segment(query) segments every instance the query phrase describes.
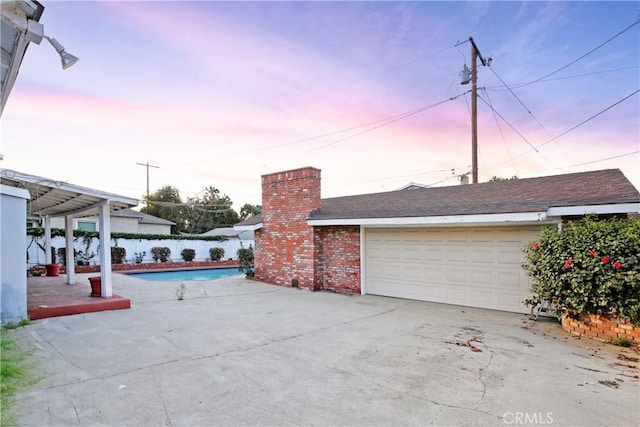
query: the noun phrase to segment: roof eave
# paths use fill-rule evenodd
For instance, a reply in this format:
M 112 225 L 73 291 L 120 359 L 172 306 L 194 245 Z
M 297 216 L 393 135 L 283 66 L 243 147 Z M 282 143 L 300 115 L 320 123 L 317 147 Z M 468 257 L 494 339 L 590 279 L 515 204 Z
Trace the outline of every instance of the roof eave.
M 634 203 L 624 203 L 614 204 L 592 205 L 572 206 L 560 207 L 552 207 L 547 210 L 547 215 L 552 217 L 584 215 L 593 214 L 620 214 L 640 211 L 640 202 L 636 202 Z
M 243 226 L 234 225 L 233 228 L 234 230 L 243 231 L 254 231 L 259 229 L 263 227 L 263 223 L 261 221 L 260 223 L 249 225 L 241 225 Z
M 460 225 L 488 225 L 509 224 L 513 225 L 522 224 L 536 224 L 548 222 L 553 222 L 553 219 L 547 218 L 546 212 L 525 212 L 521 213 L 511 213 L 464 215 L 429 216 L 419 217 L 398 217 L 376 218 L 358 218 L 336 219 L 308 219 L 307 223 L 312 226 L 351 225 L 369 226 L 373 227 L 400 226 L 437 226 Z

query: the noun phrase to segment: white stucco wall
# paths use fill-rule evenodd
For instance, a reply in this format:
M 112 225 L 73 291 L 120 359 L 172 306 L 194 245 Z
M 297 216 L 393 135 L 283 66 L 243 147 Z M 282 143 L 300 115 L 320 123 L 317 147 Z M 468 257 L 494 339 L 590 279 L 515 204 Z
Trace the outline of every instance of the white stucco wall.
M 196 253 L 196 261 L 206 260 L 209 256 L 209 249 L 215 247 L 222 247 L 225 251 L 224 259 L 232 258 L 237 260 L 237 251 L 241 246 L 240 239 L 232 238 L 223 242 L 215 241 L 189 240 L 157 240 L 112 238 L 110 246 L 118 246 L 126 248 L 126 257 L 131 263 L 136 252 L 147 252 L 142 262 L 154 262 L 152 257 L 151 248 L 155 246 L 169 247 L 171 251 L 171 259 L 175 261 L 181 261 L 181 250 L 187 248 L 194 249 Z M 32 236 L 26 235 L 26 241 L 27 251 L 29 255 L 29 266 L 45 263 L 44 252 L 42 248 L 44 244 L 44 238 L 38 238 L 34 240 Z M 99 264 L 99 250 L 98 239 L 92 239 L 88 248 L 83 238 L 77 238 L 74 242 L 75 250 L 96 254 L 89 264 Z M 64 237 L 52 237 L 52 246 L 57 249 L 65 246 Z M 243 240 L 242 245 L 246 248 L 254 244 L 254 240 Z
M 0 185 L 0 299 L 0 323 L 17 322 L 27 317 L 27 278 L 26 273 L 27 269 L 26 252 L 17 243 L 23 241 L 26 230 L 26 202 L 30 197 L 29 193 L 23 189 Z

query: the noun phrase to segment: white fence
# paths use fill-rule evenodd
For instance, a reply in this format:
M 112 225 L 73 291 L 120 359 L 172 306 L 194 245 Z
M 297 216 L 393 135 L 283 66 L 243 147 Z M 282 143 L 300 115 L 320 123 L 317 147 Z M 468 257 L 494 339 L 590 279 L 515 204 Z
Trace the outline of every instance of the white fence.
M 136 254 L 146 253 L 142 258 L 142 262 L 153 262 L 151 247 L 168 247 L 171 252 L 170 257 L 172 261 L 182 261 L 181 253 L 184 248 L 195 249 L 195 261 L 204 261 L 210 257 L 209 249 L 216 247 L 223 248 L 225 252 L 222 259 L 237 259 L 237 252 L 242 246 L 246 248 L 254 244 L 253 240 L 241 240 L 237 238 L 230 238 L 224 241 L 207 240 L 141 239 L 112 238 L 110 246 L 119 246 L 126 249 L 126 261 L 132 263 Z M 74 242 L 74 248 L 78 253 L 77 260 L 86 261 L 87 266 L 99 264 L 100 247 L 98 238 L 91 238 L 75 237 Z M 44 252 L 44 237 L 37 237 L 26 235 L 26 241 L 28 261 L 29 266 L 46 263 L 46 258 Z M 56 248 L 57 257 L 57 249 L 65 247 L 65 237 L 57 236 L 52 238 L 52 247 Z M 62 259 L 56 258 L 58 263 L 63 263 Z

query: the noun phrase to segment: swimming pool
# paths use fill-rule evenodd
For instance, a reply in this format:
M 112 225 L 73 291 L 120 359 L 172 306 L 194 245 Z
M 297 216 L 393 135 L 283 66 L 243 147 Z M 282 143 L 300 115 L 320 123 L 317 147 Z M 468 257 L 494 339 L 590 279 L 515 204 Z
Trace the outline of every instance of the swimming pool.
M 183 281 L 208 280 L 242 274 L 238 268 L 218 268 L 214 269 L 182 270 L 158 272 L 136 273 L 130 273 L 131 276 L 147 280 L 162 281 Z

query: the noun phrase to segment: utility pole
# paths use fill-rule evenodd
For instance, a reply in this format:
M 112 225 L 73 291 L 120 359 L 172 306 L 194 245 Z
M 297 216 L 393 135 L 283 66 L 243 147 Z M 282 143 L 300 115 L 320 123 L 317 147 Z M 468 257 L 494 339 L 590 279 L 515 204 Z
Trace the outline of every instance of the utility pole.
M 149 169 L 150 167 L 155 168 L 159 168 L 159 166 L 150 165 L 147 161 L 147 163 L 141 163 L 137 162 L 136 164 L 141 166 L 145 166 L 146 168 L 146 197 L 145 202 L 148 209 L 149 203 L 148 205 L 149 195 Z
M 471 167 L 472 171 L 472 183 L 474 184 L 478 183 L 478 163 L 477 161 L 478 149 L 477 116 L 477 59 L 479 58 L 483 66 L 489 65 L 491 61 L 491 57 L 485 60 L 480 53 L 479 50 L 472 37 L 468 37 L 471 44 L 471 95 L 472 135 L 472 163 Z M 461 84 L 468 84 L 469 80 L 465 78 L 465 71 L 468 71 L 465 64 L 465 70 L 463 73 L 463 79 Z

